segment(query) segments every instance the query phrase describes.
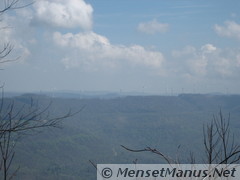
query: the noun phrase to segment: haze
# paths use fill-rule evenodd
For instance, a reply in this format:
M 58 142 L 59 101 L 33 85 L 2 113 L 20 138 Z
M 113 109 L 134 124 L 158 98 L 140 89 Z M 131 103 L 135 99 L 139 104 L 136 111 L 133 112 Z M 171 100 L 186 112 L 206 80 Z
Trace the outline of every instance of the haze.
M 239 79 L 240 75 L 240 16 L 239 12 L 240 2 L 236 0 L 229 1 L 219 0 L 208 1 L 178 0 L 167 1 L 163 0 L 115 0 L 111 1 L 107 0 L 41 0 L 28 7 L 5 13 L 0 23 L 2 27 L 9 27 L 2 30 L 0 36 L 2 42 L 10 42 L 15 46 L 10 58 L 21 57 L 15 62 L 4 64 L 0 82 L 5 84 L 5 91 L 33 92 L 63 90 L 86 91 L 141 92 L 154 94 L 175 93 L 210 93 L 214 92 L 227 93 L 239 93 L 240 87 Z

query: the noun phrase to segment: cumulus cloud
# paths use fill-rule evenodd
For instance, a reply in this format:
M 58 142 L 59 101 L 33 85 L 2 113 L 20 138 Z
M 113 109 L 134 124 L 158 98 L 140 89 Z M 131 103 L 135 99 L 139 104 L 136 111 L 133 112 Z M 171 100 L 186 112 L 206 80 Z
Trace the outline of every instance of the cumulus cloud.
M 216 32 L 218 35 L 227 37 L 236 38 L 240 40 L 240 24 L 237 23 L 233 21 L 226 21 L 223 26 L 217 25 L 214 26 L 214 28 Z
M 168 31 L 169 27 L 169 24 L 161 23 L 159 23 L 155 18 L 154 20 L 147 22 L 140 23 L 137 28 L 138 30 L 138 31 L 148 34 L 150 34 L 163 33 L 167 31 Z
M 172 51 L 172 55 L 175 60 L 173 66 L 174 67 L 178 68 L 178 73 L 185 75 L 189 77 L 218 77 L 216 78 L 222 77 L 226 78 L 229 77 L 238 76 L 240 71 L 239 70 L 239 49 L 232 50 L 228 49 L 222 49 L 218 48 L 211 44 L 206 44 L 199 48 L 189 46 L 179 51 Z
M 74 28 L 79 27 L 83 29 L 84 30 L 88 30 L 92 28 L 92 16 L 93 10 L 92 6 L 88 4 L 83 0 L 40 0 L 42 1 L 37 1 L 34 5 L 36 12 L 33 22 L 35 22 L 44 23 L 54 27 L 69 28 Z
M 161 73 L 162 67 L 165 60 L 163 54 L 157 51 L 147 49 L 139 44 L 128 45 L 112 44 L 107 37 L 103 36 L 92 31 L 91 27 L 92 25 L 92 14 L 93 10 L 91 6 L 87 4 L 82 0 L 71 0 L 67 1 L 63 0 L 42 0 L 36 2 L 33 7 L 21 10 L 17 12 L 19 16 L 12 16 L 12 23 L 18 26 L 18 29 L 10 29 L 4 33 L 1 33 L 1 39 L 14 43 L 16 51 L 21 49 L 23 55 L 20 57 L 25 57 L 31 55 L 31 57 L 38 56 L 44 56 L 44 54 L 38 54 L 38 49 L 48 52 L 48 49 L 52 49 L 52 51 L 57 52 L 50 58 L 57 60 L 60 58 L 66 68 L 72 68 L 76 67 L 91 70 L 100 70 L 103 68 L 111 69 L 135 67 L 148 68 L 155 68 L 158 73 Z M 39 25 L 47 24 L 53 27 L 61 27 L 57 30 L 61 31 L 64 28 L 79 27 L 86 30 L 81 30 L 77 33 L 71 33 L 71 28 L 68 33 L 47 31 L 50 30 L 43 28 L 41 32 L 35 31 L 38 29 L 34 26 L 30 26 L 33 21 Z M 34 38 L 35 33 L 39 33 Z M 68 31 L 68 29 L 64 29 L 64 31 Z M 32 50 L 34 54 L 30 54 Z M 28 33 L 25 33 L 27 28 Z M 18 19 L 24 19 L 21 21 Z
M 67 56 L 63 58 L 63 62 L 67 68 L 73 67 L 84 66 L 93 66 L 99 65 L 97 66 L 115 67 L 122 64 L 140 65 L 150 67 L 156 68 L 160 68 L 164 60 L 164 56 L 160 52 L 147 50 L 143 47 L 139 45 L 126 46 L 122 45 L 115 45 L 111 44 L 107 38 L 103 36 L 97 34 L 93 32 L 81 32 L 77 34 L 68 33 L 66 34 L 62 34 L 59 32 L 55 32 L 53 38 L 55 44 L 62 48 L 66 50 Z
M 217 49 L 214 45 L 210 44 L 207 44 L 201 47 L 201 51 L 205 54 L 206 53 L 211 53 L 217 50 Z

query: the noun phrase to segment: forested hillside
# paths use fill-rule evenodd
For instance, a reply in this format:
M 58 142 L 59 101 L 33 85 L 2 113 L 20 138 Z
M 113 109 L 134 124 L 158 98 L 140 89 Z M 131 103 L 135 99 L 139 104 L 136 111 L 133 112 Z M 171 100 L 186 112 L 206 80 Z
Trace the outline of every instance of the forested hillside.
M 179 154 L 182 162 L 187 163 L 190 151 L 195 152 L 196 159 L 201 162 L 203 155 L 203 139 L 202 134 L 203 124 L 211 121 L 214 114 L 218 115 L 220 108 L 227 119 L 230 113 L 231 121 L 231 130 L 237 135 L 239 135 L 240 123 L 240 95 L 201 95 L 185 94 L 177 96 L 131 96 L 108 98 L 100 98 L 96 97 L 92 98 L 54 98 L 42 95 L 27 94 L 11 98 L 4 99 L 4 105 L 14 100 L 14 106 L 16 110 L 25 105 L 30 104 L 32 98 L 41 109 L 51 103 L 49 110 L 51 116 L 57 116 L 61 115 L 69 110 L 76 111 L 82 109 L 80 113 L 63 121 L 61 129 L 44 129 L 41 133 L 35 131 L 22 137 L 17 144 L 15 150 L 16 151 L 15 158 L 13 162 L 14 168 L 20 167 L 16 179 L 34 180 L 51 179 L 95 179 L 96 173 L 95 168 L 88 162 L 90 160 L 95 163 L 132 163 L 133 160 L 138 159 L 138 163 L 163 163 L 162 158 L 150 153 L 132 153 L 123 149 L 120 145 L 124 145 L 128 147 L 137 149 L 149 146 L 158 149 L 168 155 L 173 157 Z

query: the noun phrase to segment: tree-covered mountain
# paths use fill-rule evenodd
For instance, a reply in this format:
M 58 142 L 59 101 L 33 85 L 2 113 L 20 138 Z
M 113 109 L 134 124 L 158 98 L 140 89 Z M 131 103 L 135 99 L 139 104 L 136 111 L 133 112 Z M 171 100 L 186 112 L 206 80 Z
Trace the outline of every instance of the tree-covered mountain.
M 185 94 L 177 96 L 128 96 L 109 98 L 55 98 L 43 95 L 26 94 L 24 95 L 4 99 L 4 104 L 14 101 L 14 107 L 17 112 L 23 105 L 28 106 L 33 100 L 40 109 L 52 104 L 48 110 L 51 116 L 58 116 L 68 112 L 68 110 L 75 111 L 82 109 L 79 113 L 74 116 L 64 120 L 60 129 L 45 129 L 40 132 L 35 131 L 22 137 L 17 144 L 14 162 L 14 168 L 20 168 L 15 179 L 36 179 L 40 180 L 47 179 L 96 179 L 96 172 L 93 166 L 88 162 L 90 160 L 96 163 L 132 163 L 133 160 L 138 159 L 138 163 L 163 163 L 162 158 L 150 153 L 132 153 L 123 149 L 120 145 L 124 145 L 131 148 L 140 149 L 149 146 L 160 150 L 169 156 L 176 156 L 178 153 L 182 162 L 188 162 L 189 154 L 190 151 L 195 152 L 196 158 L 200 163 L 204 155 L 203 148 L 203 138 L 202 136 L 203 124 L 210 122 L 214 114 L 218 115 L 220 108 L 227 119 L 230 113 L 231 121 L 231 129 L 235 134 L 239 136 L 240 123 L 239 119 L 240 115 L 240 95 L 207 95 Z

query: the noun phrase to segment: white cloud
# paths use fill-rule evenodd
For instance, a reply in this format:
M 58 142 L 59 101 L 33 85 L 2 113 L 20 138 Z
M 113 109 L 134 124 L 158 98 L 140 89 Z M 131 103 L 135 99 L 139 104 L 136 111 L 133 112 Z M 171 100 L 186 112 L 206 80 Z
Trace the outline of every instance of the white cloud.
M 225 77 L 223 78 L 232 77 L 236 77 L 240 75 L 239 66 L 239 49 L 232 50 L 230 49 L 222 49 L 218 48 L 211 44 L 206 44 L 199 48 L 188 46 L 182 50 L 178 51 L 172 51 L 172 55 L 175 60 L 172 66 L 178 70 L 176 73 L 181 74 L 187 77 L 195 77 L 216 78 Z
M 201 49 L 204 54 L 207 53 L 211 53 L 217 50 L 217 48 L 211 44 L 207 44 L 203 46 L 202 45 Z
M 223 36 L 234 38 L 236 38 L 240 40 L 240 24 L 235 23 L 237 22 L 231 21 L 226 21 L 224 24 L 224 26 L 216 25 L 214 27 L 215 30 L 218 35 Z
M 83 0 L 40 0 L 42 1 L 37 1 L 34 5 L 36 12 L 35 18 L 32 20 L 38 22 L 47 24 L 55 27 L 70 28 L 80 27 L 84 30 L 88 30 L 92 28 L 92 16 L 93 10 L 92 6 L 88 4 Z
M 169 24 L 164 23 L 160 23 L 155 19 L 153 20 L 148 22 L 144 22 L 139 24 L 137 30 L 138 28 L 138 31 L 148 34 L 164 33 L 164 32 L 168 31 L 169 27 Z
M 68 33 L 66 34 L 62 34 L 59 32 L 55 32 L 53 38 L 54 42 L 60 47 L 64 50 L 65 49 L 67 56 L 63 58 L 63 62 L 67 68 L 74 67 L 83 66 L 94 67 L 98 66 L 113 67 L 120 66 L 125 63 L 133 66 L 140 65 L 155 68 L 160 68 L 164 60 L 162 53 L 155 51 L 150 51 L 139 45 L 126 46 L 122 45 L 115 45 L 111 44 L 107 38 L 103 36 L 97 34 L 93 32 L 81 32 L 77 34 Z
M 44 59 L 44 54 L 39 54 L 38 48 L 39 50 L 48 52 L 50 48 L 54 53 L 51 57 L 54 61 L 61 57 L 61 62 L 68 68 L 78 67 L 92 71 L 93 70 L 100 70 L 101 68 L 110 69 L 135 67 L 148 68 L 155 68 L 158 73 L 161 73 L 164 57 L 162 53 L 157 51 L 147 49 L 140 45 L 116 45 L 111 43 L 108 38 L 94 32 L 91 29 L 92 24 L 91 17 L 93 9 L 82 0 L 71 0 L 67 1 L 61 0 L 42 0 L 36 2 L 33 7 L 18 12 L 18 16 L 12 16 L 13 20 L 10 20 L 13 25 L 18 25 L 18 29 L 11 29 L 11 31 L 6 31 L 7 35 L 1 34 L 3 39 L 5 38 L 15 44 L 15 50 L 22 50 L 22 57 L 26 57 L 31 55 L 31 61 L 38 59 Z M 29 26 L 32 22 L 37 20 L 40 26 L 44 23 L 50 24 L 53 26 L 61 27 L 65 28 L 79 26 L 87 31 L 80 31 L 74 34 L 69 30 L 69 33 L 65 33 L 48 31 L 50 29 L 43 28 L 40 33 L 35 26 Z M 49 37 L 52 37 L 54 44 L 51 43 Z M 86 17 L 81 15 L 85 13 Z M 23 22 L 18 20 L 23 19 Z M 25 33 L 27 28 L 28 33 Z M 37 37 L 34 36 L 37 32 Z

